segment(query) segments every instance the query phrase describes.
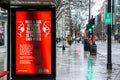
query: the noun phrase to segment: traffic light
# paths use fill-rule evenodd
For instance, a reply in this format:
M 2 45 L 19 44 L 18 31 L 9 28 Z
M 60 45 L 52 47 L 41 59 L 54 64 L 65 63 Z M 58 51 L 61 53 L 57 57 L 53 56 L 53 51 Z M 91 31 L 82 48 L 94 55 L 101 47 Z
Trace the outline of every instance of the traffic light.
M 91 21 L 91 25 L 93 30 L 95 27 L 95 18 L 92 18 Z
M 92 30 L 92 28 L 89 28 L 88 31 L 91 32 Z
M 95 27 L 95 25 L 92 25 L 93 30 Z
M 87 30 L 91 33 L 95 27 L 95 18 L 91 18 L 93 19 L 90 19 L 89 24 L 87 26 Z

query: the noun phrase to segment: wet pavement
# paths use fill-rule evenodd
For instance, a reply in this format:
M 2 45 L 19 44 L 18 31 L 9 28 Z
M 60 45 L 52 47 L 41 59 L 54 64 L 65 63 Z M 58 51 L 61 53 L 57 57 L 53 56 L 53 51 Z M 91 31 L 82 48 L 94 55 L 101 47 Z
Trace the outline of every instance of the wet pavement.
M 7 53 L 6 55 L 7 51 L 7 47 L 5 46 L 0 46 L 0 72 L 5 71 L 3 70 L 7 70 L 7 66 L 4 64 L 6 64 L 7 56 L 6 57 Z M 6 80 L 6 76 L 3 76 L 5 77 L 0 78 L 0 80 Z
M 100 51 L 96 54 L 98 55 L 89 55 L 91 54 L 87 51 L 84 51 L 83 48 L 84 47 L 82 43 L 75 43 L 77 44 L 73 43 L 70 47 L 67 43 L 66 46 L 66 47 L 64 51 L 62 49 L 62 42 L 58 44 L 57 43 L 56 52 L 56 69 L 57 67 L 56 72 L 56 80 L 120 80 L 120 64 L 118 60 L 120 59 L 120 57 L 118 56 L 116 57 L 116 61 L 118 61 L 116 64 L 115 61 L 112 65 L 112 71 L 108 71 L 106 67 L 107 63 L 107 59 L 105 55 L 102 53 L 106 51 L 101 49 L 103 48 L 101 48 L 99 43 L 98 43 L 99 45 L 97 50 Z M 5 62 L 6 58 L 5 60 L 6 54 L 6 47 L 0 47 L 0 71 L 6 70 L 5 69 Z M 4 77 L 2 78 L 0 78 L 0 80 L 7 80 Z M 119 54 L 114 54 L 117 55 Z
M 76 43 L 78 44 L 72 44 L 71 47 L 67 45 L 67 47 L 65 51 L 63 52 L 61 47 L 61 50 L 59 46 L 63 45 L 62 44 L 58 44 L 57 47 L 57 79 L 55 80 L 120 80 L 120 77 L 118 76 L 120 72 L 120 66 L 116 64 L 113 64 L 112 67 L 113 67 L 112 71 L 108 71 L 106 67 L 107 63 L 107 58 L 99 53 L 98 52 L 96 56 L 94 55 L 90 55 L 90 53 L 83 50 L 83 44 L 79 43 L 80 44 Z

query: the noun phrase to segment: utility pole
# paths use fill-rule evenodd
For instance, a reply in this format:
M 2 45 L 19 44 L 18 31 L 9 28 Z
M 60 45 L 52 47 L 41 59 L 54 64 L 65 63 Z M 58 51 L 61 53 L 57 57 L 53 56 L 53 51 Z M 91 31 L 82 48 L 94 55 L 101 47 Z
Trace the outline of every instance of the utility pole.
M 63 43 L 62 50 L 65 50 L 64 38 L 64 33 L 63 26 L 64 28 L 63 16 L 62 17 L 62 39 Z
M 90 23 L 91 13 L 91 0 L 89 0 L 89 16 L 88 25 Z M 90 33 L 88 31 L 88 38 L 90 38 Z
M 70 0 L 69 1 L 69 21 L 70 29 L 70 33 L 72 33 L 71 21 L 71 7 L 70 4 L 71 6 L 70 2 L 71 4 Z
M 111 26 L 110 23 L 107 27 L 107 37 L 108 35 L 107 41 L 108 39 L 107 44 L 107 68 L 108 70 L 112 70 L 112 65 L 111 61 L 112 63 L 111 58 Z M 108 0 L 108 13 L 111 12 L 111 0 Z
M 90 18 L 91 14 L 90 15 L 91 9 L 91 1 L 89 0 L 89 20 L 90 22 Z

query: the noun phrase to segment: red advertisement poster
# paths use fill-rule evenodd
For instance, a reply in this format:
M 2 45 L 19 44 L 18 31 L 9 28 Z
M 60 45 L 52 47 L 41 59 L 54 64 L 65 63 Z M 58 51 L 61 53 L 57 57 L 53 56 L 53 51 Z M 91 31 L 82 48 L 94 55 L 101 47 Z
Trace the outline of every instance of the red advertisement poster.
M 16 43 L 16 74 L 52 74 L 51 71 L 51 34 L 51 11 L 16 11 Z

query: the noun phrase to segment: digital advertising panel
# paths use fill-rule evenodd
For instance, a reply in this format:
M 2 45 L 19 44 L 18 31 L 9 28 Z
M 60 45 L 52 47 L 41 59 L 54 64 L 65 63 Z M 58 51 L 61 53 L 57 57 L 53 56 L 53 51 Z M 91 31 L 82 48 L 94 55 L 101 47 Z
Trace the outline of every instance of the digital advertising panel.
M 44 6 L 40 7 L 36 6 L 30 6 L 28 7 L 12 7 L 11 10 L 12 14 L 10 15 L 12 16 L 11 21 L 11 27 L 12 33 L 11 37 L 12 49 L 11 55 L 12 61 L 12 75 L 15 76 L 19 77 L 23 76 L 28 77 L 38 77 L 43 76 L 41 77 L 51 76 L 55 76 L 56 56 L 55 51 L 55 13 L 55 8 L 50 6 Z

